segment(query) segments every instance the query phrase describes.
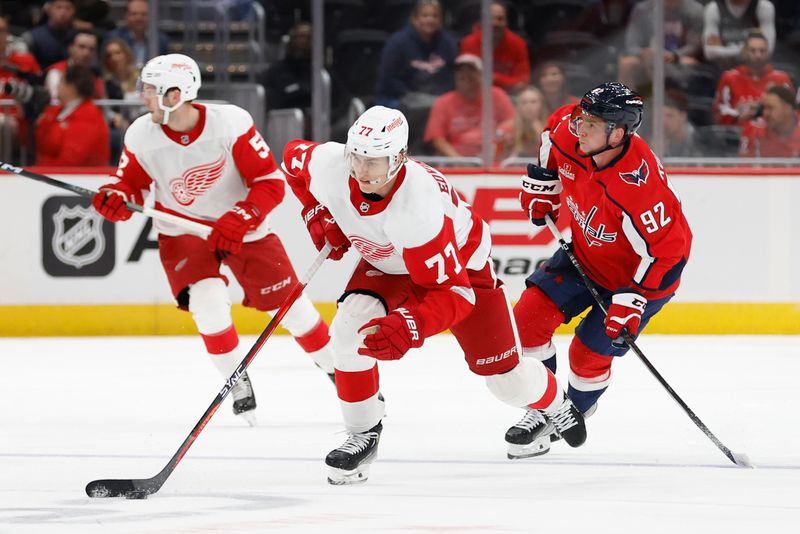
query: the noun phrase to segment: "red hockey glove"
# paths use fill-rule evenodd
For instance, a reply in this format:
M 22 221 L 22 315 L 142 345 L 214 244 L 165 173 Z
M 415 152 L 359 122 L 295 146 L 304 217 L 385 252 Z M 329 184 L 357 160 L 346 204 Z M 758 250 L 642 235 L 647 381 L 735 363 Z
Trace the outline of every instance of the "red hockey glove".
M 129 220 L 133 213 L 125 204 L 125 202 L 131 202 L 142 205 L 143 201 L 143 197 L 140 191 L 136 190 L 122 182 L 112 184 L 108 184 L 101 187 L 98 193 L 93 196 L 92 203 L 97 212 L 107 219 L 113 222 Z
M 264 218 L 259 209 L 255 204 L 245 201 L 240 201 L 235 204 L 233 208 L 221 216 L 215 223 L 212 231 L 208 238 L 207 242 L 210 249 L 232 254 L 236 254 L 242 249 L 243 239 L 246 233 L 257 228 Z
M 624 328 L 633 338 L 637 335 L 642 316 L 647 303 L 647 299 L 629 289 L 619 289 L 612 297 L 612 301 L 605 319 L 606 335 L 613 340 L 618 341 Z
M 320 204 L 305 206 L 303 210 L 303 218 L 313 242 L 317 250 L 321 250 L 327 241 L 333 248 L 329 256 L 330 259 L 337 260 L 341 259 L 350 246 L 350 242 L 340 228 L 326 207 Z
M 545 215 L 549 214 L 554 222 L 558 219 L 560 204 L 560 194 L 562 190 L 562 185 L 556 172 L 537 165 L 528 164 L 527 175 L 522 175 L 522 191 L 519 196 L 522 207 L 528 214 L 529 218 L 534 225 L 541 226 L 545 225 Z
M 362 346 L 358 350 L 359 354 L 372 357 L 381 360 L 398 360 L 411 348 L 421 347 L 424 341 L 421 335 L 422 323 L 417 319 L 405 308 L 398 308 L 386 316 L 371 320 L 359 329 L 359 334 L 368 334 L 364 339 Z

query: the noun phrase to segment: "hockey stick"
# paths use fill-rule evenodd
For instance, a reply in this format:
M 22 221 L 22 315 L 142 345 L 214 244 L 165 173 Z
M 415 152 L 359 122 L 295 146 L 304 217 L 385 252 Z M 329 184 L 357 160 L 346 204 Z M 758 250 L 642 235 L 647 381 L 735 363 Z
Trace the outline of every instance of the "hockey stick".
M 155 493 L 161 488 L 211 418 L 268 339 L 276 329 L 283 318 L 328 256 L 332 247 L 327 243 L 320 252 L 305 274 L 299 280 L 234 372 L 227 380 L 220 391 L 173 456 L 160 472 L 151 478 L 141 479 L 101 479 L 88 483 L 85 490 L 87 495 L 92 498 L 125 496 L 127 498 L 139 499 Z
M 125 202 L 126 206 L 131 210 L 152 218 L 178 225 L 185 229 L 199 233 L 204 236 L 208 236 L 212 230 L 211 226 L 190 219 L 151 208 L 141 206 L 132 202 Z M 0 161 L 0 171 L 4 171 L 41 182 L 76 193 L 79 195 L 91 198 L 98 192 L 76 185 L 61 181 L 51 177 L 36 173 L 8 163 Z
M 673 389 L 656 369 L 639 348 L 627 330 L 623 327 L 621 336 L 625 342 L 639 358 L 650 372 L 666 390 L 669 394 L 681 407 L 698 428 L 736 465 L 740 467 L 753 467 L 745 453 L 734 453 L 719 440 Z M 548 214 L 545 218 L 546 223 L 554 237 L 555 237 L 577 271 L 603 313 L 607 316 L 607 310 L 594 284 L 588 277 L 569 247 L 563 236 Z

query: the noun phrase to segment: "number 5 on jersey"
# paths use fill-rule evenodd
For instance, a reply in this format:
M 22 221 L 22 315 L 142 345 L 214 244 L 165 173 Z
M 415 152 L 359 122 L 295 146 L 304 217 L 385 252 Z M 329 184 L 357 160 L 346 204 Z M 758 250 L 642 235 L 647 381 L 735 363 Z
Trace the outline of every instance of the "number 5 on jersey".
M 260 158 L 265 159 L 269 156 L 270 150 L 264 139 L 258 131 L 255 131 L 253 135 L 249 140 L 249 143 L 253 149 L 257 152 L 257 154 Z

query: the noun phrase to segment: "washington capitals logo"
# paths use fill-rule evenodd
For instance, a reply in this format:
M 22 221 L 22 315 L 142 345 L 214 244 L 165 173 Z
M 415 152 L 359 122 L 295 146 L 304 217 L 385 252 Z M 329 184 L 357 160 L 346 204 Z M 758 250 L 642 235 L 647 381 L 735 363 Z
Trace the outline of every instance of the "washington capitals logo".
M 625 173 L 619 173 L 621 179 L 627 183 L 638 186 L 646 182 L 649 176 L 649 168 L 645 160 L 643 160 L 640 166 L 637 170 L 631 172 Z
M 592 225 L 598 210 L 597 206 L 592 206 L 588 214 L 583 214 L 571 197 L 567 197 L 566 202 L 568 207 L 581 230 L 589 246 L 601 246 L 605 243 L 612 243 L 616 241 L 617 237 L 617 232 L 606 232 L 606 224 L 598 222 L 596 226 Z

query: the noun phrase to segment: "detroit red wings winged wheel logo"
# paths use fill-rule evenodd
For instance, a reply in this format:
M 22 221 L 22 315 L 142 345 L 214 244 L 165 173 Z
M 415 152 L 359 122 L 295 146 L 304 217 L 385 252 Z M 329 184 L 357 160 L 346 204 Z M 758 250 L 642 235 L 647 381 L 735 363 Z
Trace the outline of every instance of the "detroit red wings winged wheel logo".
M 181 176 L 170 181 L 170 189 L 177 202 L 183 206 L 187 206 L 193 203 L 195 199 L 206 193 L 219 179 L 222 175 L 224 169 L 226 158 L 224 153 L 217 160 L 211 163 L 199 165 L 188 169 Z
M 365 259 L 375 261 L 383 260 L 391 257 L 395 250 L 391 243 L 384 245 L 380 245 L 358 236 L 348 236 L 352 244 L 356 249 Z

